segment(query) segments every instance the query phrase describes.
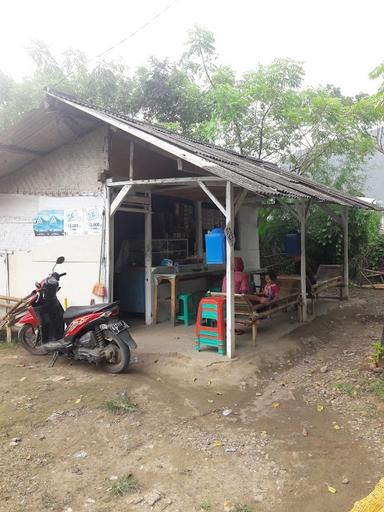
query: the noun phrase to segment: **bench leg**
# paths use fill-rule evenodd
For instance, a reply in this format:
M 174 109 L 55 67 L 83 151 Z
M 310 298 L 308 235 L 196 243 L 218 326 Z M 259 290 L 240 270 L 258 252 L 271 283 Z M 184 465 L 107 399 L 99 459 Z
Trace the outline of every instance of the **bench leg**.
M 256 346 L 257 328 L 257 322 L 253 322 L 252 325 L 252 342 L 254 347 Z

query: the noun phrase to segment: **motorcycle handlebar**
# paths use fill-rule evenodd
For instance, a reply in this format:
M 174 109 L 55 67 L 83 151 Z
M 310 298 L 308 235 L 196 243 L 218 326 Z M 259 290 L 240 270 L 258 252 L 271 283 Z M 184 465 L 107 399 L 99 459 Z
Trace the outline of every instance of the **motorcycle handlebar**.
M 65 272 L 60 274 L 59 275 L 60 278 L 66 275 L 68 273 Z

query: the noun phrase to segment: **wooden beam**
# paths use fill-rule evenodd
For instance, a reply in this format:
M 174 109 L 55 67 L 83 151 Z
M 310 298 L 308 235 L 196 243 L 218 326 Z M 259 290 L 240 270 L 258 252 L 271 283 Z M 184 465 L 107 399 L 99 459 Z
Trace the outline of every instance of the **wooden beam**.
M 195 183 L 199 184 L 202 182 L 221 182 L 224 180 L 222 178 L 211 176 L 207 177 L 187 177 L 151 179 L 143 180 L 132 180 L 118 181 L 114 182 L 107 179 L 107 187 L 122 187 L 126 185 L 164 185 L 168 184 L 170 185 L 187 184 L 191 184 Z
M 223 214 L 225 217 L 226 215 L 226 210 L 222 205 L 220 202 L 208 188 L 203 182 L 199 182 L 199 185 L 201 188 L 211 200 Z M 233 194 L 233 189 L 232 191 L 232 196 Z M 227 187 L 228 189 L 228 184 Z
M 242 189 L 242 190 L 239 195 L 236 199 L 234 209 L 234 214 L 236 217 L 236 213 L 237 214 L 247 195 L 248 191 L 247 189 Z
M 235 328 L 234 283 L 234 239 L 227 236 L 226 237 L 226 351 L 229 358 L 233 358 L 235 351 Z M 234 213 L 233 188 L 233 184 L 228 181 L 226 188 L 226 208 L 225 212 L 226 220 L 226 231 L 230 230 L 231 233 L 234 234 L 234 223 L 235 217 Z
M 114 294 L 113 290 L 114 274 L 114 217 L 111 213 L 112 190 L 105 186 L 105 190 L 106 206 L 102 226 L 102 238 L 101 243 L 105 243 L 105 277 L 107 288 L 107 293 L 105 298 L 106 302 L 112 302 Z
M 146 205 L 150 205 L 151 203 L 149 198 L 145 196 L 142 196 L 130 195 L 124 199 L 122 204 L 129 204 Z
M 123 201 L 126 196 L 132 188 L 134 186 L 131 184 L 127 185 L 124 185 L 115 198 L 112 203 L 110 209 L 110 215 L 113 216 Z
M 302 202 L 298 207 L 298 214 L 300 226 L 301 240 L 301 251 L 300 270 L 301 286 L 302 308 L 302 315 L 300 315 L 303 322 L 307 321 L 307 303 L 306 280 L 306 210 L 307 206 L 306 202 Z
M 153 297 L 153 288 L 152 265 L 152 216 L 151 205 L 147 210 L 145 214 L 145 225 L 144 234 L 145 242 L 144 240 L 145 252 L 145 321 L 146 325 L 151 325 L 153 322 L 152 303 Z M 151 202 L 151 192 L 148 193 L 150 202 Z
M 130 145 L 129 162 L 129 178 L 132 179 L 133 179 L 134 175 L 133 168 L 134 150 L 134 142 L 132 141 L 130 141 Z
M 343 230 L 344 262 L 344 279 L 343 298 L 348 299 L 349 297 L 349 245 L 348 212 L 348 208 L 344 207 L 341 214 L 343 225 Z
M 118 212 L 119 211 L 130 213 L 142 213 L 144 214 L 148 212 L 148 209 L 146 208 L 141 208 L 143 209 L 126 206 L 121 206 L 118 208 Z
M 196 233 L 196 251 L 198 258 L 202 258 L 203 256 L 203 234 L 202 211 L 202 201 L 195 201 L 195 205 Z

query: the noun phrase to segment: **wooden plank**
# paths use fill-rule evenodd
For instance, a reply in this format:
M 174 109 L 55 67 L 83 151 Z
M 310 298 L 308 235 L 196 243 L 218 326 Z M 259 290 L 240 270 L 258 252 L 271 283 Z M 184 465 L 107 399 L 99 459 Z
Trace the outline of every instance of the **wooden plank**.
M 130 141 L 130 145 L 129 162 L 129 178 L 132 179 L 133 179 L 134 175 L 133 168 L 134 150 L 134 142 L 132 141 Z
M 142 180 L 135 180 L 115 181 L 107 180 L 107 187 L 121 187 L 127 185 L 147 185 L 182 184 L 189 184 L 207 182 L 220 182 L 224 180 L 220 177 L 210 176 L 205 177 L 188 177 L 166 178 L 162 178 Z
M 103 223 L 104 237 L 102 235 L 102 241 L 105 245 L 105 263 L 106 269 L 105 276 L 107 287 L 106 302 L 112 302 L 114 293 L 113 291 L 114 275 L 114 216 L 110 214 L 112 190 L 105 186 L 106 202 L 105 218 Z
M 145 259 L 145 321 L 146 325 L 150 325 L 153 323 L 152 310 L 153 283 L 152 272 L 152 213 L 150 208 L 145 214 Z M 149 198 L 151 201 L 151 196 L 149 192 Z
M 123 201 L 126 196 L 132 188 L 134 186 L 131 184 L 127 185 L 124 185 L 115 198 L 112 202 L 110 208 L 110 215 L 113 216 Z
M 307 304 L 306 281 L 306 206 L 304 202 L 299 205 L 298 212 L 299 220 L 300 224 L 301 242 L 301 253 L 300 270 L 301 286 L 302 308 L 302 313 L 301 318 L 304 323 L 307 319 Z
M 227 292 L 226 309 L 226 351 L 229 358 L 233 358 L 235 351 L 235 316 L 234 293 L 234 243 L 227 238 L 226 239 L 226 288 Z M 226 207 L 225 211 L 226 221 L 226 228 L 234 231 L 234 222 L 235 218 L 234 211 L 234 203 L 233 199 L 234 195 L 233 184 L 228 181 L 226 187 Z
M 196 201 L 195 203 L 196 219 L 196 250 L 198 258 L 202 258 L 203 256 L 203 233 L 202 210 L 202 201 Z
M 10 296 L 0 295 L 0 300 L 2 300 L 10 302 L 19 302 L 23 299 Z
M 223 214 L 225 217 L 226 215 L 226 210 L 222 205 L 220 202 L 208 188 L 203 182 L 199 182 L 199 185 L 201 188 L 212 201 Z M 233 192 L 232 190 L 232 194 L 233 196 Z
M 345 207 L 342 212 L 343 232 L 344 264 L 344 286 L 342 291 L 344 300 L 349 298 L 349 238 L 348 223 L 349 225 L 348 218 L 348 208 Z
M 239 195 L 236 199 L 235 204 L 235 213 L 234 211 L 235 216 L 236 216 L 245 199 L 247 195 L 248 191 L 247 189 L 242 189 L 242 190 Z

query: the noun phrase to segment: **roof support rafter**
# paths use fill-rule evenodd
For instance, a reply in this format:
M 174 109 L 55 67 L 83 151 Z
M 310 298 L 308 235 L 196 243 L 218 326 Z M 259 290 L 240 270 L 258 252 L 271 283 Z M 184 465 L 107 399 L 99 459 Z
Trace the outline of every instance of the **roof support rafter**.
M 227 214 L 226 210 L 224 207 L 221 203 L 215 196 L 208 188 L 204 183 L 200 181 L 199 184 L 200 187 L 217 207 L 222 213 L 225 217 Z
M 130 186 L 141 185 L 146 185 L 150 186 L 155 185 L 169 185 L 188 184 L 192 184 L 194 183 L 199 184 L 203 182 L 221 182 L 225 181 L 221 178 L 213 176 L 209 176 L 205 177 L 194 177 L 172 178 L 147 179 L 143 180 L 135 180 L 115 181 L 107 180 L 107 187 L 122 187 L 126 185 L 132 185 Z
M 111 205 L 110 211 L 110 215 L 113 216 L 123 201 L 126 196 L 131 190 L 134 186 L 130 184 L 131 185 L 124 185 L 115 198 L 112 202 Z
M 242 189 L 242 190 L 236 199 L 234 207 L 234 211 L 235 217 L 243 203 L 247 195 L 248 191 L 247 189 Z

